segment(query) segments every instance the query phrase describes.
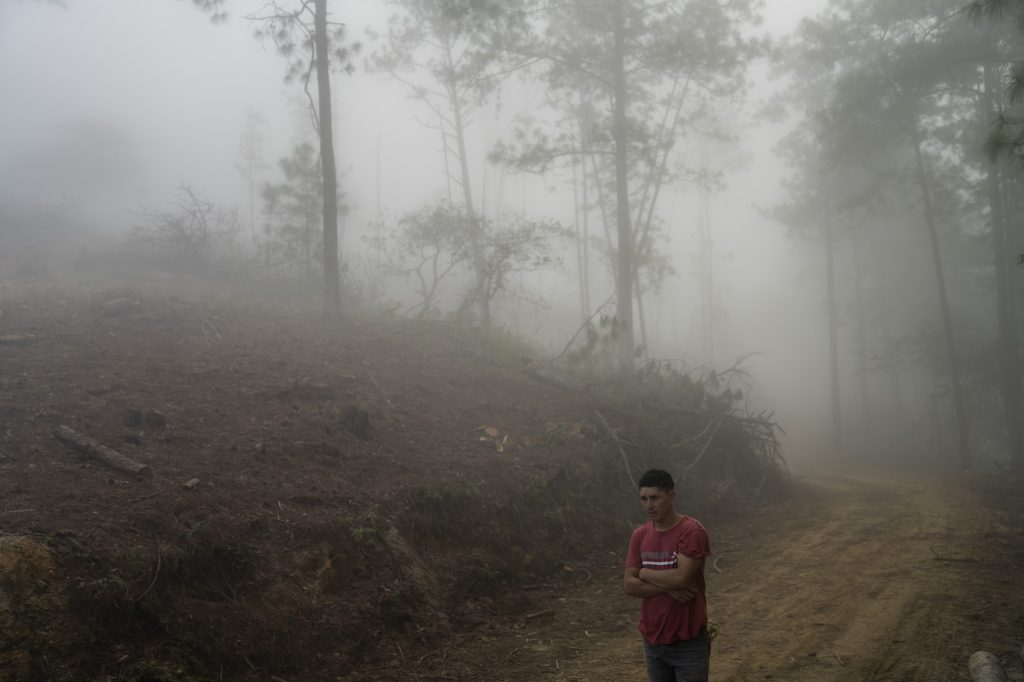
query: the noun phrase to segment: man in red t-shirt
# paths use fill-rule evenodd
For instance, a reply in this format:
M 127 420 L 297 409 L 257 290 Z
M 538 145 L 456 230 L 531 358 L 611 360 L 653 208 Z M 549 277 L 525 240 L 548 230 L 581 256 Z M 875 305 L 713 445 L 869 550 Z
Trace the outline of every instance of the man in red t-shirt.
M 710 640 L 707 629 L 707 607 L 705 594 L 704 559 L 711 554 L 707 531 L 698 521 L 674 511 L 674 482 L 669 472 L 653 469 L 644 473 L 639 482 L 640 499 L 649 520 L 633 532 L 629 545 L 623 582 L 624 594 L 643 599 L 639 628 L 644 640 L 647 671 L 651 682 L 706 682 L 709 674 Z

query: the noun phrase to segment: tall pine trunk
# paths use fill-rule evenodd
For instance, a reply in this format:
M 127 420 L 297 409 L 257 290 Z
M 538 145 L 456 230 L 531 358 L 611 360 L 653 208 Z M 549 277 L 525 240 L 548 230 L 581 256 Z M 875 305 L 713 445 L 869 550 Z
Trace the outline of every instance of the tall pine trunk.
M 825 241 L 828 326 L 829 336 L 830 387 L 833 444 L 835 456 L 842 456 L 844 452 L 844 444 L 841 415 L 838 346 L 838 309 L 836 293 L 835 275 L 834 239 L 829 189 L 826 185 L 824 217 L 823 221 Z
M 459 160 L 464 205 L 470 225 L 470 248 L 475 279 L 471 300 L 477 304 L 482 324 L 486 326 L 490 324 L 489 298 L 486 291 L 482 237 L 483 224 L 481 217 L 476 214 L 471 185 L 471 180 L 466 143 L 465 128 L 466 124 L 461 96 L 454 75 L 456 69 L 451 42 L 445 44 L 445 57 L 448 68 L 446 72 L 452 76 L 446 79 L 445 85 L 452 115 L 452 125 L 457 147 L 456 154 Z
M 585 318 L 587 320 L 592 312 L 590 284 L 590 226 L 589 222 L 590 210 L 590 200 L 588 172 L 585 157 L 580 165 L 582 180 L 582 237 L 583 273 L 582 284 Z M 581 139 L 584 149 L 588 149 L 589 143 L 581 125 Z
M 640 342 L 642 350 L 645 355 L 649 352 L 649 342 L 647 330 L 646 315 L 643 297 L 643 292 L 641 284 L 639 268 L 634 264 L 633 272 L 634 282 L 633 286 L 636 306 L 636 316 L 640 334 Z
M 324 306 L 326 314 L 340 318 L 342 313 L 338 247 L 338 218 L 337 181 L 333 142 L 333 132 L 327 27 L 327 0 L 316 0 L 314 33 L 319 106 L 319 124 L 320 152 L 323 177 L 323 210 Z
M 634 241 L 631 226 L 628 183 L 627 144 L 627 92 L 625 72 L 625 17 L 621 0 L 614 0 L 614 52 L 613 56 L 614 88 L 613 132 L 615 152 L 616 195 L 617 199 L 618 273 L 616 284 L 616 297 L 618 329 L 617 369 L 622 372 L 631 371 L 634 367 L 633 295 Z
M 997 289 L 997 314 L 1000 380 L 1006 425 L 1010 463 L 1016 467 L 1024 467 L 1024 398 L 1021 382 L 1021 368 L 1016 320 L 1015 302 L 1008 273 L 1007 260 L 1010 256 L 1007 247 L 1007 233 L 1003 205 L 1002 186 L 999 169 L 995 162 L 991 162 L 987 169 L 987 185 L 990 210 L 991 232 Z M 990 64 L 986 63 L 984 69 L 985 81 L 983 111 L 986 116 L 992 115 L 995 111 L 993 93 L 998 86 Z
M 699 260 L 700 302 L 701 316 L 702 360 L 709 365 L 714 365 L 714 310 L 713 306 L 714 296 L 713 246 L 711 230 L 710 205 L 710 191 L 704 186 L 699 193 L 699 207 L 698 214 L 700 255 Z M 704 168 L 708 167 L 705 161 Z
M 862 237 L 859 231 L 853 235 L 856 306 L 856 328 L 858 359 L 858 372 L 862 422 L 862 435 L 861 440 L 863 452 L 871 452 L 874 448 L 873 422 L 870 398 L 866 312 L 864 285 L 865 279 L 864 275 Z
M 587 252 L 589 245 L 589 230 L 588 221 L 589 201 L 587 187 L 587 175 L 585 159 L 572 158 L 572 180 L 577 249 L 577 264 L 581 312 L 581 319 L 585 325 L 590 316 L 589 287 L 589 268 Z M 580 146 L 581 150 L 586 148 L 581 127 Z M 578 165 L 582 172 L 577 171 Z
M 959 362 L 955 341 L 938 236 L 930 183 L 921 148 L 922 144 L 916 121 L 912 121 L 910 130 L 915 154 L 917 180 L 921 191 L 927 229 L 930 242 L 943 321 L 943 329 L 953 394 L 958 434 L 958 453 L 961 465 L 965 469 L 971 467 L 971 456 L 969 442 L 969 423 L 963 391 Z
M 490 317 L 489 300 L 485 291 L 483 252 L 482 247 L 482 223 L 480 217 L 476 214 L 471 189 L 469 168 L 466 148 L 464 124 L 460 105 L 456 104 L 453 108 L 454 124 L 462 180 L 463 198 L 467 214 L 467 218 L 470 222 L 470 241 L 473 264 L 476 281 L 474 294 L 481 318 L 481 322 L 485 325 L 490 325 Z

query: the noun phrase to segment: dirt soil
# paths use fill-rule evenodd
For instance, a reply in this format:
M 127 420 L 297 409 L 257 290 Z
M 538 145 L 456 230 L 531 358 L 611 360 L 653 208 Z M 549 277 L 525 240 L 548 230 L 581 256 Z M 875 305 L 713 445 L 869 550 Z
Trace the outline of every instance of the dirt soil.
M 51 282 L 0 277 L 0 541 L 0 680 L 494 680 L 643 680 L 634 601 L 620 594 L 621 563 L 630 526 L 619 450 L 588 419 L 596 408 L 628 434 L 630 415 L 525 376 L 515 341 L 469 334 L 448 325 L 360 319 L 330 325 L 303 299 L 152 275 L 148 282 Z M 714 680 L 968 680 L 966 660 L 975 649 L 989 649 L 1017 672 L 1024 633 L 1024 481 L 1010 477 L 846 473 L 798 476 L 787 498 L 753 508 L 681 507 L 706 522 L 715 558 L 708 567 L 710 616 L 721 628 L 712 656 Z M 153 477 L 141 480 L 86 457 L 51 435 L 62 423 L 153 469 Z
M 709 525 L 715 559 L 707 571 L 710 617 L 721 629 L 713 645 L 712 680 L 775 680 L 798 682 L 873 680 L 916 682 L 971 679 L 966 662 L 980 648 L 997 654 L 1012 679 L 1022 679 L 1021 645 L 1024 640 L 1024 507 L 1019 492 L 1024 481 L 985 477 L 967 481 L 934 475 L 820 474 L 801 476 L 793 498 L 771 506 L 751 518 Z M 497 625 L 482 638 L 468 637 L 459 646 L 437 653 L 450 661 L 437 672 L 455 679 L 617 681 L 646 679 L 640 657 L 641 646 L 635 627 L 637 604 L 620 593 L 621 557 L 609 557 L 592 567 L 593 581 L 549 596 L 553 612 L 544 626 L 522 621 L 512 627 Z

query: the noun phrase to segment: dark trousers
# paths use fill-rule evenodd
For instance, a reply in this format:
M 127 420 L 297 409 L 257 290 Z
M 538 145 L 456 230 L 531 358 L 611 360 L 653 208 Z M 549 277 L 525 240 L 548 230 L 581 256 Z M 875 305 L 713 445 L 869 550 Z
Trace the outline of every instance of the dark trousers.
M 644 642 L 647 672 L 650 682 L 708 682 L 711 644 L 706 627 L 693 639 L 679 641 L 671 644 L 659 645 Z

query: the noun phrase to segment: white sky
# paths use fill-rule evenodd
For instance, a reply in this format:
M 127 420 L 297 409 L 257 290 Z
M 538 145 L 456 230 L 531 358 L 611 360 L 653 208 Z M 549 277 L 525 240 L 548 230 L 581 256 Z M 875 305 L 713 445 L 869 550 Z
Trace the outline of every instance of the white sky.
M 254 107 L 268 119 L 268 135 L 277 146 L 267 155 L 272 161 L 286 151 L 293 136 L 289 100 L 299 93 L 298 86 L 282 84 L 283 64 L 272 48 L 260 45 L 252 36 L 252 27 L 243 17 L 262 8 L 264 0 L 228 0 L 231 21 L 226 25 L 213 25 L 186 0 L 67 0 L 65 9 L 37 0 L 3 0 L 0 4 L 0 85 L 3 89 L 3 125 L 0 135 L 0 166 L 18 150 L 50 143 L 57 131 L 88 121 L 109 122 L 129 136 L 145 163 L 144 185 L 155 194 L 180 180 L 230 195 L 231 164 L 237 159 L 238 135 L 246 107 Z M 400 87 L 381 76 L 361 75 L 335 78 L 339 160 L 353 172 L 346 181 L 360 190 L 367 175 L 376 178 L 375 149 L 380 134 L 384 151 L 385 188 L 437 188 L 440 159 L 432 133 L 416 125 L 412 115 L 417 108 L 406 100 Z M 389 11 L 383 0 L 349 0 L 339 4 L 353 35 L 361 37 L 366 26 L 382 28 Z M 807 10 L 823 3 L 770 0 L 765 10 L 766 26 L 775 33 L 786 31 Z M 418 183 L 404 181 L 414 172 L 424 175 Z M 375 193 L 349 191 L 355 197 L 372 197 Z M 386 204 L 400 203 L 401 197 L 390 197 Z

